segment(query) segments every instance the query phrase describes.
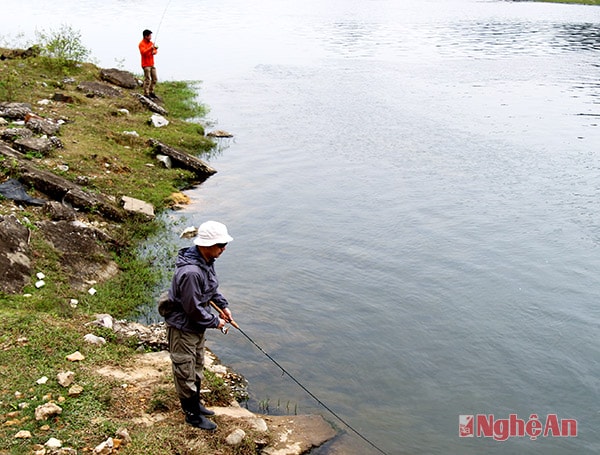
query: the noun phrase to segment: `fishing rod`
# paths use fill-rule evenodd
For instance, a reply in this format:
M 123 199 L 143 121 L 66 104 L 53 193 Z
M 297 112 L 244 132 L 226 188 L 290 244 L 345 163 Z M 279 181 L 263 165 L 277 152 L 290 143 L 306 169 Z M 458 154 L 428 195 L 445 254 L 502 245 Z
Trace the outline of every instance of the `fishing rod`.
M 216 309 L 220 316 L 231 324 L 235 328 L 240 331 L 241 334 L 280 369 L 285 374 L 320 405 L 324 408 L 349 429 L 357 436 L 383 455 L 388 455 L 388 454 L 359 432 L 314 394 L 306 387 L 302 384 L 278 362 L 240 328 L 238 324 L 233 319 L 228 317 L 213 301 L 210 301 L 211 306 Z M 222 330 L 225 335 L 228 332 Z
M 166 13 L 170 5 L 172 0 L 169 0 L 169 1 L 163 11 L 156 33 L 154 33 L 154 45 L 156 49 L 157 47 L 156 45 L 157 41 L 158 33 L 159 31 Z

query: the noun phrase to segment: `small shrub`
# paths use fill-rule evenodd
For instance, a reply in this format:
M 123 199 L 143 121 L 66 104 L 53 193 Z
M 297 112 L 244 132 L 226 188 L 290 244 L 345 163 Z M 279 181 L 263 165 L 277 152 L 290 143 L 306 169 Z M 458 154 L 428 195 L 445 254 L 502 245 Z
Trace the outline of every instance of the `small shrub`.
M 36 32 L 36 37 L 40 42 L 42 50 L 42 54 L 55 60 L 57 64 L 65 68 L 71 68 L 85 61 L 90 57 L 91 51 L 82 44 L 81 37 L 81 32 L 72 28 L 71 26 L 64 24 L 57 30 L 51 30 L 47 32 L 44 30 Z

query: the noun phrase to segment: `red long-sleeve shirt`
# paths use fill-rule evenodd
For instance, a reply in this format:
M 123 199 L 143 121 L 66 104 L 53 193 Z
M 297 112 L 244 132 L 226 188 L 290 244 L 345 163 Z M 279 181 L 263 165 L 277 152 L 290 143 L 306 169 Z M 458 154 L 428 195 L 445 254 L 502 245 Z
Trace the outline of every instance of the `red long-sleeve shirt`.
M 139 44 L 139 48 L 141 56 L 141 64 L 142 68 L 154 66 L 154 56 L 158 51 L 154 48 L 154 44 L 150 41 L 143 39 Z

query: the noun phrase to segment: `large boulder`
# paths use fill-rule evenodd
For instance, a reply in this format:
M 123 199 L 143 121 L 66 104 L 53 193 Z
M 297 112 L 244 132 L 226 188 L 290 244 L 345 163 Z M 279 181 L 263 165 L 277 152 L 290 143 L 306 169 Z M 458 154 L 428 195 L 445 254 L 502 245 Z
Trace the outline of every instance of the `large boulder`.
M 89 282 L 93 281 L 102 282 L 116 275 L 119 270 L 118 266 L 112 259 L 110 252 L 110 243 L 114 243 L 106 233 L 89 225 L 75 221 L 60 220 L 62 221 L 41 221 L 37 225 L 45 240 L 50 243 L 60 257 L 60 262 L 62 269 L 66 273 L 73 288 L 80 290 L 86 290 L 89 286 Z
M 20 222 L 13 214 L 9 216 L 0 216 L 0 290 L 5 293 L 11 294 L 21 291 L 23 287 L 29 283 L 32 270 L 32 264 L 30 258 L 30 247 L 28 242 L 30 233 L 29 229 Z
M 138 82 L 134 75 L 127 71 L 126 71 L 113 68 L 109 69 L 101 69 L 101 78 L 105 81 L 118 86 L 129 89 L 133 89 L 138 87 Z
M 30 113 L 32 109 L 31 105 L 27 103 L 5 102 L 0 102 L 0 117 L 11 119 L 20 120 L 24 119 L 26 115 Z

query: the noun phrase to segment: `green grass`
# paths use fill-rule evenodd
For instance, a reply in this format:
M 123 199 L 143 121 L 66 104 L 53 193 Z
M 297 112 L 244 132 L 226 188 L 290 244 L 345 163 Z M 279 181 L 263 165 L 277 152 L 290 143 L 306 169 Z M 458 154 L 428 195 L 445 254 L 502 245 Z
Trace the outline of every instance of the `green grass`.
M 0 454 L 31 454 L 33 444 L 44 444 L 50 436 L 61 439 L 66 447 L 76 448 L 79 453 L 88 452 L 122 427 L 131 427 L 132 443 L 118 451 L 123 455 L 158 455 L 166 453 L 205 455 L 217 453 L 247 455 L 258 453 L 253 436 L 236 449 L 222 443 L 232 426 L 220 421 L 217 433 L 207 435 L 183 424 L 173 386 L 169 384 L 153 393 L 145 404 L 133 403 L 134 407 L 145 406 L 145 410 L 171 412 L 177 419 L 148 428 L 135 424 L 118 413 L 120 402 L 129 398 L 120 386 L 94 372 L 104 365 L 127 365 L 136 353 L 137 339 L 119 339 L 110 329 L 87 325 L 96 313 L 108 313 L 117 318 L 134 318 L 138 309 L 152 303 L 154 289 L 162 272 L 151 252 L 142 255 L 138 247 L 145 239 L 166 229 L 162 222 L 133 216 L 121 223 L 107 223 L 95 213 L 85 213 L 87 220 L 100 222 L 118 244 L 111 253 L 121 272 L 109 281 L 93 285 L 99 291 L 94 296 L 73 289 L 61 264 L 61 253 L 45 240 L 36 223 L 45 220 L 42 210 L 28 209 L 16 214 L 30 229 L 33 271 L 44 271 L 46 285 L 38 290 L 32 283 L 17 295 L 0 294 Z M 90 63 L 76 64 L 68 57 L 53 59 L 43 54 L 39 57 L 0 61 L 0 101 L 28 102 L 39 116 L 66 120 L 58 136 L 65 146 L 46 157 L 30 156 L 31 164 L 55 172 L 57 164 L 66 164 L 69 170 L 60 172 L 61 177 L 75 181 L 81 175 L 88 179 L 86 190 L 117 197 L 127 195 L 152 203 L 158 212 L 168 207 L 172 194 L 196 182 L 191 172 L 179 169 L 163 169 L 155 160 L 147 139 L 153 138 L 170 146 L 201 157 L 211 157 L 215 142 L 205 137 L 201 120 L 207 109 L 196 98 L 196 82 L 161 82 L 156 89 L 169 113 L 169 126 L 157 129 L 149 125 L 150 112 L 126 89 L 120 98 L 89 98 L 76 89 L 79 82 L 100 80 L 100 69 Z M 231 392 L 221 378 L 207 372 L 206 383 L 212 391 L 205 399 L 208 405 L 228 403 Z M 67 391 L 56 382 L 56 374 L 61 371 L 73 371 L 85 392 L 77 397 L 69 397 Z M 34 408 L 52 399 L 64 409 L 62 414 L 47 421 L 35 421 Z M 50 99 L 57 92 L 73 97 L 72 104 L 54 103 L 45 107 L 37 104 L 40 99 Z M 0 177 L 16 176 L 16 166 L 7 159 L 0 159 Z M 107 339 L 107 344 L 100 346 L 84 343 L 83 336 L 90 332 Z M 86 358 L 84 362 L 68 362 L 65 357 L 78 349 Z M 11 213 L 12 203 L 0 199 L 0 215 Z M 30 430 L 32 439 L 15 439 L 18 430 Z M 58 46 L 62 45 L 60 34 L 47 37 Z M 35 383 L 42 375 L 50 378 L 46 384 Z M 68 304 L 72 297 L 80 301 L 75 309 Z M 124 131 L 136 131 L 140 137 L 128 136 Z M 65 82 L 66 74 L 76 82 Z M 120 109 L 128 109 L 129 115 L 121 114 Z
M 114 196 L 126 195 L 144 200 L 159 208 L 164 206 L 170 194 L 188 186 L 195 179 L 191 172 L 180 169 L 165 169 L 155 160 L 148 139 L 153 138 L 170 146 L 200 157 L 210 157 L 214 149 L 214 141 L 204 136 L 204 128 L 197 120 L 204 115 L 206 108 L 197 101 L 192 83 L 178 82 L 165 82 L 158 85 L 157 90 L 169 112 L 168 119 L 171 125 L 161 128 L 155 128 L 149 124 L 151 113 L 132 95 L 136 92 L 123 89 L 123 96 L 116 98 L 88 98 L 77 89 L 77 83 L 84 80 L 100 80 L 100 69 L 88 62 L 72 68 L 70 76 L 75 79 L 75 83 L 66 82 L 63 72 L 46 57 L 29 58 L 25 66 L 21 59 L 10 59 L 0 62 L 0 101 L 30 102 L 37 114 L 51 118 L 64 118 L 67 122 L 61 129 L 59 136 L 65 148 L 57 151 L 46 159 L 31 157 L 38 166 L 52 169 L 59 164 L 66 164 L 70 169 L 61 176 L 74 181 L 79 175 L 90 176 L 89 188 Z M 37 107 L 37 102 L 42 99 L 50 99 L 57 91 L 74 99 L 72 104 L 55 103 L 50 107 Z M 134 137 L 125 133 L 136 131 L 139 136 Z M 129 115 L 120 114 L 121 109 L 128 109 Z M 195 121 L 185 121 L 191 118 Z
M 77 350 L 93 360 L 100 352 L 101 359 L 110 351 L 110 357 L 125 360 L 131 353 L 118 344 L 99 347 L 83 343 L 83 328 L 83 324 L 73 324 L 73 320 L 63 320 L 47 316 L 39 312 L 12 310 L 0 310 L 0 384 L 0 412 L 5 424 L 0 426 L 0 448 L 9 449 L 12 454 L 31 453 L 31 443 L 46 443 L 48 433 L 39 429 L 44 425 L 50 425 L 53 437 L 83 443 L 91 433 L 89 424 L 109 410 L 109 383 L 86 373 L 84 365 L 67 361 L 65 357 Z M 77 397 L 67 397 L 68 390 L 57 384 L 56 375 L 62 371 L 74 371 L 76 376 L 76 382 L 84 388 L 85 393 Z M 52 399 L 64 410 L 60 420 L 35 421 L 35 408 Z M 14 439 L 14 434 L 20 430 L 29 430 L 33 436 L 32 440 L 25 441 Z M 37 380 L 44 376 L 48 378 L 47 384 L 37 384 Z M 95 430 L 93 440 L 98 437 Z M 7 425 L 7 421 L 14 423 Z

